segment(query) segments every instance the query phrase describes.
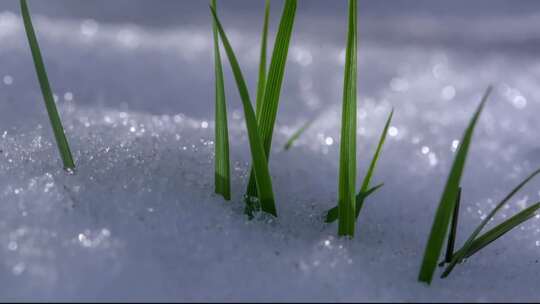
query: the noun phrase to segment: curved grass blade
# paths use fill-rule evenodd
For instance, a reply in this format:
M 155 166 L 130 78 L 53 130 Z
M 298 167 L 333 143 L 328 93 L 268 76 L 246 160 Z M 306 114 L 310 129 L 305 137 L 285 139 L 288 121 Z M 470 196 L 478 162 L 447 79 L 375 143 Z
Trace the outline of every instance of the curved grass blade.
M 452 260 L 446 268 L 441 276 L 443 278 L 447 276 L 452 271 L 456 264 L 461 262 L 465 257 L 468 252 L 469 252 L 474 241 L 481 231 L 494 216 L 510 199 L 517 192 L 524 186 L 533 178 L 540 173 L 540 169 L 535 171 L 519 184 L 500 202 L 496 206 L 486 217 L 480 224 L 473 232 L 469 237 L 458 253 L 453 256 Z
M 360 192 L 366 192 L 369 186 L 376 166 L 386 139 L 388 132 L 389 127 L 391 123 L 393 116 L 394 110 L 392 109 L 386 122 L 383 131 L 381 135 L 375 152 L 372 158 L 372 160 L 363 181 Z M 356 211 L 356 219 L 359 215 L 364 203 L 365 198 L 357 202 Z
M 363 201 L 369 196 L 375 192 L 385 184 L 382 183 L 380 184 L 375 186 L 369 189 L 368 191 L 364 192 L 359 192 L 356 196 L 355 200 L 357 205 L 362 201 Z M 327 211 L 327 214 L 325 218 L 325 223 L 329 223 L 333 222 L 338 219 L 338 207 L 336 206 Z
M 540 202 L 534 204 L 523 210 L 509 219 L 498 225 L 480 236 L 473 241 L 467 252 L 464 256 L 464 259 L 468 258 L 474 254 L 516 227 L 520 225 L 530 219 L 534 217 L 537 213 L 536 211 L 540 209 Z
M 284 146 L 284 150 L 289 150 L 297 139 L 311 126 L 315 119 L 311 119 L 302 125 L 289 139 Z
M 41 54 L 37 38 L 33 27 L 31 18 L 26 0 L 20 0 L 20 4 L 24 26 L 27 36 L 40 86 L 45 103 L 46 108 L 56 141 L 63 163 L 64 169 L 69 170 L 74 170 L 75 166 L 69 145 L 65 135 L 59 114 L 56 107 L 43 60 Z
M 481 101 L 464 134 L 457 152 L 444 190 L 438 207 L 434 219 L 428 241 L 426 245 L 418 280 L 425 283 L 430 284 L 442 249 L 443 243 L 447 233 L 450 220 L 455 204 L 460 183 L 468 152 L 475 126 L 478 120 L 483 108 L 492 89 L 491 85 L 486 91 Z
M 222 195 L 225 200 L 231 200 L 230 179 L 229 141 L 226 102 L 224 86 L 224 81 L 219 43 L 218 31 L 214 21 L 213 24 L 214 57 L 215 65 L 215 193 Z M 216 0 L 211 0 L 211 5 L 216 11 Z
M 248 90 L 239 65 L 233 50 L 214 9 L 210 7 L 219 34 L 230 63 L 242 101 L 251 152 L 253 167 L 261 208 L 265 212 L 277 216 L 277 212 L 275 206 L 271 177 L 269 171 L 268 164 L 262 141 L 258 131 L 256 116 L 251 103 Z
M 265 10 L 261 43 L 261 47 L 259 69 L 259 74 L 257 90 L 256 105 L 256 115 L 259 120 L 261 109 L 262 111 L 262 105 L 266 83 L 266 68 L 267 46 L 268 26 L 269 20 L 270 4 L 270 0 L 265 0 Z
M 447 263 L 451 262 L 451 260 L 454 254 L 454 249 L 457 232 L 458 221 L 459 215 L 459 210 L 461 202 L 461 195 L 462 189 L 463 188 L 459 187 L 455 205 L 453 210 L 451 226 L 450 231 L 448 238 L 447 247 L 445 258 L 445 262 Z
M 338 207 L 338 235 L 353 237 L 355 232 L 355 225 L 356 219 L 355 215 L 356 209 L 355 191 L 356 183 L 356 130 L 357 102 L 356 98 L 357 84 L 357 0 L 349 0 L 348 36 L 347 41 L 343 96 L 341 134 L 340 153 L 339 176 Z
M 271 146 L 272 138 L 279 102 L 280 95 L 288 53 L 289 45 L 292 34 L 297 4 L 297 0 L 286 0 L 284 6 L 278 30 L 275 41 L 268 73 L 265 84 L 264 97 L 261 103 L 261 106 L 257 116 L 259 129 L 259 133 L 263 141 L 265 153 L 268 159 Z M 254 178 L 253 169 L 250 176 L 246 193 L 246 214 L 250 215 L 256 207 L 250 204 L 251 198 L 257 196 L 257 190 Z

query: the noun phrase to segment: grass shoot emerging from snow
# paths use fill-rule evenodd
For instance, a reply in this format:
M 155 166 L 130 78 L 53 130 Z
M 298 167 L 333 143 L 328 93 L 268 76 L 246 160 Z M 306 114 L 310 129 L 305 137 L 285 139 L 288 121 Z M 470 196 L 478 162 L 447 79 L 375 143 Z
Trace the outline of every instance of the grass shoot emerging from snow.
M 528 220 L 534 217 L 538 214 L 537 211 L 540 207 L 540 202 L 537 202 L 518 213 L 509 219 L 498 225 L 475 239 L 468 247 L 466 254 L 462 257 L 465 259 L 468 258 L 497 239 L 503 235 L 507 232 L 523 223 Z M 455 255 L 457 256 L 461 254 L 461 248 Z
M 383 130 L 379 138 L 378 144 L 373 156 L 369 167 L 364 178 L 362 183 L 361 190 L 357 193 L 355 198 L 356 204 L 356 209 L 355 214 L 357 220 L 366 198 L 381 188 L 385 184 L 379 184 L 370 188 L 371 180 L 373 176 L 376 166 L 380 157 L 393 116 L 393 110 L 392 110 L 386 122 Z M 333 222 L 338 219 L 338 211 L 339 207 L 337 206 L 327 211 L 325 222 L 329 223 Z
M 259 133 L 256 115 L 251 102 L 246 84 L 235 54 L 227 36 L 220 22 L 216 12 L 212 6 L 210 6 L 211 11 L 223 45 L 230 63 L 233 74 L 236 81 L 243 106 L 253 165 L 253 170 L 256 182 L 258 197 L 261 208 L 264 212 L 277 216 L 271 178 L 269 171 L 267 159 L 262 139 Z
M 474 129 L 487 99 L 493 88 L 489 87 L 483 97 L 463 136 L 460 146 L 457 152 L 438 208 L 435 217 L 426 247 L 422 264 L 419 275 L 419 281 L 430 284 L 439 258 L 450 220 L 453 220 L 448 239 L 447 249 L 444 261 L 438 265 L 448 264 L 441 276 L 443 278 L 449 275 L 456 265 L 460 263 L 511 230 L 534 216 L 540 207 L 540 203 L 536 203 L 517 214 L 483 234 L 478 236 L 485 227 L 502 207 L 524 186 L 533 178 L 540 173 L 540 169 L 535 171 L 520 183 L 505 197 L 495 207 L 481 222 L 458 251 L 454 253 L 454 243 L 456 238 L 461 194 L 460 180 L 463 172 Z
M 229 140 L 227 117 L 227 112 L 222 65 L 219 44 L 219 34 L 214 21 L 213 23 L 214 56 L 215 66 L 215 193 L 222 195 L 225 200 L 230 200 L 231 197 L 230 182 Z M 211 0 L 211 6 L 216 10 L 216 0 Z
M 419 275 L 419 281 L 430 284 L 441 252 L 444 240 L 446 236 L 453 211 L 454 211 L 461 179 L 465 164 L 474 129 L 486 102 L 492 89 L 490 86 L 486 91 L 479 106 L 478 107 L 465 132 L 459 146 L 444 190 L 433 222 L 431 230 L 425 250 L 421 268 Z
M 357 86 L 357 0 L 349 0 L 348 34 L 346 52 L 346 57 L 344 77 L 343 102 L 342 108 L 341 131 L 340 156 L 339 165 L 338 218 L 338 235 L 353 237 L 355 232 L 355 225 L 356 219 L 355 215 L 356 209 L 355 191 L 356 179 L 356 128 L 357 102 L 356 98 Z
M 473 232 L 462 247 L 457 253 L 453 255 L 451 260 L 441 276 L 443 278 L 449 275 L 450 273 L 457 264 L 463 262 L 463 259 L 471 256 L 509 231 L 531 218 L 535 216 L 536 212 L 540 207 L 540 203 L 536 203 L 515 215 L 487 232 L 479 237 L 477 237 L 483 229 L 493 218 L 498 211 L 524 186 L 533 178 L 540 173 L 540 169 L 535 171 L 514 188 L 504 199 L 500 201 L 492 211 L 485 217 L 477 228 Z
M 63 126 L 57 109 L 55 103 L 43 60 L 41 54 L 37 38 L 33 27 L 31 18 L 26 0 L 20 0 L 20 4 L 24 25 L 38 78 L 45 103 L 46 108 L 56 141 L 63 163 L 64 169 L 69 170 L 75 170 L 75 165 L 68 142 L 65 135 Z
M 275 40 L 271 60 L 264 83 L 264 93 L 257 110 L 257 118 L 259 133 L 262 140 L 267 161 L 270 154 L 273 132 L 277 114 L 279 103 L 281 88 L 283 81 L 288 53 L 295 17 L 297 4 L 297 0 L 286 0 L 284 4 L 283 10 L 277 34 Z M 250 176 L 246 193 L 246 214 L 252 216 L 253 212 L 259 209 L 258 205 L 253 203 L 253 197 L 260 197 L 260 192 L 258 195 L 254 175 L 253 169 Z M 263 54 L 266 43 L 266 30 L 263 29 L 263 41 L 261 54 Z M 270 8 L 267 4 L 265 16 Z M 263 89 L 259 80 L 259 90 Z M 261 206 L 262 211 L 266 210 Z

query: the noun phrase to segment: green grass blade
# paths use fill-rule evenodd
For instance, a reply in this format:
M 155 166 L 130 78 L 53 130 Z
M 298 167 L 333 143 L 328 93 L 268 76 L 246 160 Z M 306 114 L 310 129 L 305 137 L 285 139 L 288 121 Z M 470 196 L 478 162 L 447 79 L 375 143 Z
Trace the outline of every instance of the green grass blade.
M 228 129 L 227 113 L 222 65 L 219 44 L 219 34 L 214 21 L 213 24 L 214 55 L 215 67 L 215 151 L 215 193 L 222 195 L 225 200 L 231 200 L 230 179 L 229 141 Z M 211 0 L 211 6 L 216 10 L 216 0 Z
M 375 192 L 385 184 L 382 183 L 380 184 L 375 186 L 369 189 L 368 191 L 364 192 L 360 192 L 356 195 L 355 199 L 357 206 L 361 202 L 365 201 L 366 198 Z M 338 207 L 336 206 L 327 211 L 327 214 L 325 218 L 325 223 L 329 223 L 333 222 L 338 219 Z
M 371 180 L 383 147 L 385 142 L 389 127 L 391 123 L 393 116 L 394 110 L 392 109 L 386 122 L 383 131 L 380 136 L 378 144 L 373 156 L 369 167 L 364 178 L 360 191 L 355 198 L 355 222 L 358 217 L 363 206 L 365 199 L 373 192 L 380 188 L 382 184 L 372 188 L 373 189 L 368 190 Z M 339 212 L 339 207 L 334 207 L 328 211 L 325 222 L 332 222 L 336 220 L 338 216 Z M 356 61 L 356 57 L 354 60 Z M 354 90 L 356 91 L 356 87 Z
M 265 9 L 263 27 L 261 42 L 260 60 L 259 67 L 259 75 L 257 88 L 256 107 L 256 111 L 257 117 L 259 120 L 261 109 L 262 111 L 262 105 L 266 83 L 266 69 L 267 47 L 268 26 L 269 20 L 270 4 L 270 0 L 265 0 Z
M 445 262 L 447 263 L 451 262 L 451 260 L 454 254 L 455 241 L 456 239 L 458 222 L 459 214 L 459 210 L 461 202 L 461 195 L 462 189 L 463 188 L 459 187 L 455 205 L 452 216 L 452 219 L 450 231 L 448 238 L 447 247 L 445 258 Z
M 33 26 L 27 3 L 25 0 L 20 0 L 20 5 L 25 29 L 32 55 L 37 75 L 45 103 L 46 108 L 57 144 L 63 163 L 64 169 L 69 170 L 75 169 L 75 166 L 68 142 L 66 138 L 59 114 L 56 107 L 41 54 L 39 46 Z
M 421 267 L 419 274 L 418 280 L 425 283 L 430 284 L 442 249 L 443 243 L 447 233 L 449 224 L 456 200 L 461 178 L 464 168 L 469 148 L 475 127 L 487 99 L 492 89 L 490 85 L 486 91 L 481 101 L 464 134 L 454 160 L 448 179 L 435 215 L 431 230 L 425 250 Z
M 271 146 L 272 138 L 278 107 L 288 53 L 294 23 L 297 4 L 297 0 L 286 0 L 284 6 L 277 35 L 275 41 L 270 64 L 266 81 L 264 97 L 258 122 L 260 131 L 264 142 L 265 151 L 268 156 Z
M 297 139 L 311 126 L 314 121 L 314 119 L 311 119 L 302 125 L 289 139 L 284 146 L 284 150 L 289 150 Z
M 284 6 L 278 30 L 275 41 L 267 77 L 266 77 L 264 97 L 259 111 L 258 120 L 259 132 L 263 141 L 267 159 L 271 148 L 272 137 L 278 108 L 280 95 L 288 53 L 289 45 L 292 34 L 297 4 L 297 0 L 286 0 Z M 250 177 L 246 193 L 246 213 L 250 214 L 252 207 L 249 202 L 251 197 L 257 196 L 257 189 L 255 183 L 254 176 L 252 170 Z
M 248 90 L 239 65 L 233 50 L 220 22 L 214 9 L 210 7 L 216 25 L 223 45 L 230 63 L 237 85 L 243 105 L 245 118 L 252 158 L 253 166 L 259 198 L 260 204 L 263 211 L 273 215 L 277 217 L 277 212 L 275 206 L 271 177 L 269 171 L 268 164 L 262 140 L 258 131 L 256 116 L 251 103 Z
M 464 256 L 464 258 L 468 258 L 474 254 L 516 227 L 527 221 L 535 216 L 540 208 L 540 202 L 532 205 L 513 216 L 509 219 L 498 225 L 480 236 L 473 241 L 467 252 Z
M 343 96 L 340 154 L 339 177 L 338 206 L 338 235 L 353 237 L 355 232 L 356 212 L 355 190 L 356 182 L 356 132 L 357 102 L 356 98 L 357 84 L 357 0 L 349 0 L 348 36 L 347 41 Z
M 486 217 L 480 224 L 473 232 L 469 237 L 463 246 L 459 251 L 459 253 L 456 253 L 447 267 L 444 271 L 441 277 L 446 277 L 452 271 L 456 264 L 461 262 L 467 253 L 469 252 L 473 242 L 487 224 L 502 207 L 524 186 L 533 178 L 540 173 L 540 169 L 535 171 L 513 189 L 504 199 L 499 202 L 496 206 Z
M 366 174 L 363 181 L 360 192 L 362 193 L 367 191 L 369 187 L 372 177 L 383 147 L 387 136 L 388 132 L 393 116 L 394 110 L 392 109 L 386 122 L 382 133 L 379 140 L 376 150 L 372 158 L 370 165 Z M 359 200 L 361 201 L 357 201 L 356 210 L 356 218 L 358 218 L 364 203 L 364 199 Z
M 326 215 L 325 220 L 326 223 L 330 223 L 336 221 L 338 217 L 339 213 L 338 208 L 337 206 L 328 210 Z
M 362 207 L 366 198 L 371 194 L 380 188 L 383 184 L 374 187 L 368 190 L 369 185 L 379 158 L 387 136 L 389 127 L 391 123 L 394 111 L 392 109 L 386 122 L 383 130 L 380 136 L 378 144 L 373 156 L 369 167 L 363 180 L 360 192 L 356 195 L 356 218 L 358 218 Z M 326 217 L 325 222 L 329 223 L 334 221 L 337 219 L 338 207 L 334 207 L 328 211 Z
M 364 200 L 365 199 L 369 196 L 375 192 L 383 186 L 384 186 L 384 183 L 381 183 L 371 188 L 364 192 L 359 192 L 356 197 L 356 200 L 360 200 L 360 199 Z

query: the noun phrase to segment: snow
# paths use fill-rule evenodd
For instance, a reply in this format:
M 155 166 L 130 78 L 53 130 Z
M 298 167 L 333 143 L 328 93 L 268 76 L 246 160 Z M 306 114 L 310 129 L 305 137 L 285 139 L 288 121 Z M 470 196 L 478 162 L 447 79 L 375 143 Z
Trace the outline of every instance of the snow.
M 435 279 L 431 287 L 418 283 L 416 279 L 429 229 L 458 141 L 485 88 L 492 82 L 496 88 L 478 124 L 463 181 L 463 207 L 457 242 L 462 242 L 483 217 L 514 185 L 539 166 L 540 147 L 537 140 L 539 102 L 538 15 L 489 18 L 397 16 L 398 29 L 373 16 L 362 19 L 359 58 L 359 176 L 363 176 L 388 112 L 395 107 L 395 116 L 374 180 L 386 185 L 365 203 L 354 241 L 336 238 L 337 226 L 322 224 L 321 216 L 336 200 L 345 26 L 336 20 L 319 35 L 299 19 L 292 42 L 270 163 L 280 218 L 259 217 L 250 222 L 243 213 L 242 195 L 246 186 L 250 158 L 241 105 L 225 59 L 230 125 L 233 201 L 225 202 L 213 193 L 213 71 L 211 35 L 208 26 L 192 25 L 163 28 L 35 16 L 35 23 L 52 85 L 77 164 L 74 176 L 63 172 L 39 90 L 19 15 L 7 11 L 0 13 L 0 293 L 3 300 L 115 299 L 120 300 L 357 300 L 442 301 L 539 300 L 540 218 L 536 217 L 472 257 L 444 280 Z M 226 27 L 252 90 L 256 86 L 259 26 L 247 28 L 237 21 Z M 540 199 L 540 180 L 526 187 L 498 217 L 499 221 Z M 314 116 L 315 122 L 287 153 L 281 148 L 295 130 Z

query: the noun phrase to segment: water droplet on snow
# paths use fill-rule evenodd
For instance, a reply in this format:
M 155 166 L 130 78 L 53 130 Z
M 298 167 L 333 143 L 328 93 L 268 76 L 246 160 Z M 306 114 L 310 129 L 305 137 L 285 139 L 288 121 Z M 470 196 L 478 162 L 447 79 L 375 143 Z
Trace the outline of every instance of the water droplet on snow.
M 514 98 L 512 101 L 513 105 L 518 109 L 522 109 L 526 107 L 527 103 L 527 101 L 524 96 L 519 95 L 515 97 Z
M 428 157 L 430 165 L 431 166 L 436 166 L 438 162 L 438 160 L 435 153 L 431 152 L 432 153 L 429 153 Z
M 454 152 L 456 151 L 459 145 L 459 140 L 453 140 L 452 143 L 451 147 L 451 151 Z
M 453 99 L 455 97 L 456 93 L 456 91 L 454 87 L 450 85 L 445 87 L 444 87 L 441 93 L 441 95 L 443 99 L 448 101 Z
M 390 86 L 393 91 L 399 92 L 403 92 L 408 90 L 409 88 L 409 84 L 407 80 L 408 79 L 400 78 L 393 78 L 390 83 Z
M 13 84 L 13 77 L 9 75 L 5 75 L 3 78 L 3 83 L 8 86 Z
M 392 137 L 394 137 L 398 135 L 398 129 L 396 127 L 392 126 L 389 129 L 388 134 Z
M 12 251 L 16 251 L 18 249 L 18 245 L 17 242 L 13 241 L 9 242 L 8 246 L 8 250 Z
M 331 146 L 334 142 L 333 138 L 331 137 L 326 137 L 325 142 L 326 145 Z
M 24 263 L 20 262 L 22 263 L 17 263 L 17 264 L 13 266 L 12 271 L 14 275 L 21 275 L 24 271 L 26 267 Z
M 66 92 L 64 95 L 64 100 L 67 101 L 72 101 L 74 97 L 73 93 L 71 92 Z
M 80 29 L 81 33 L 85 36 L 90 37 L 94 36 L 97 32 L 99 28 L 99 25 L 95 20 L 91 19 L 85 19 L 81 24 Z

